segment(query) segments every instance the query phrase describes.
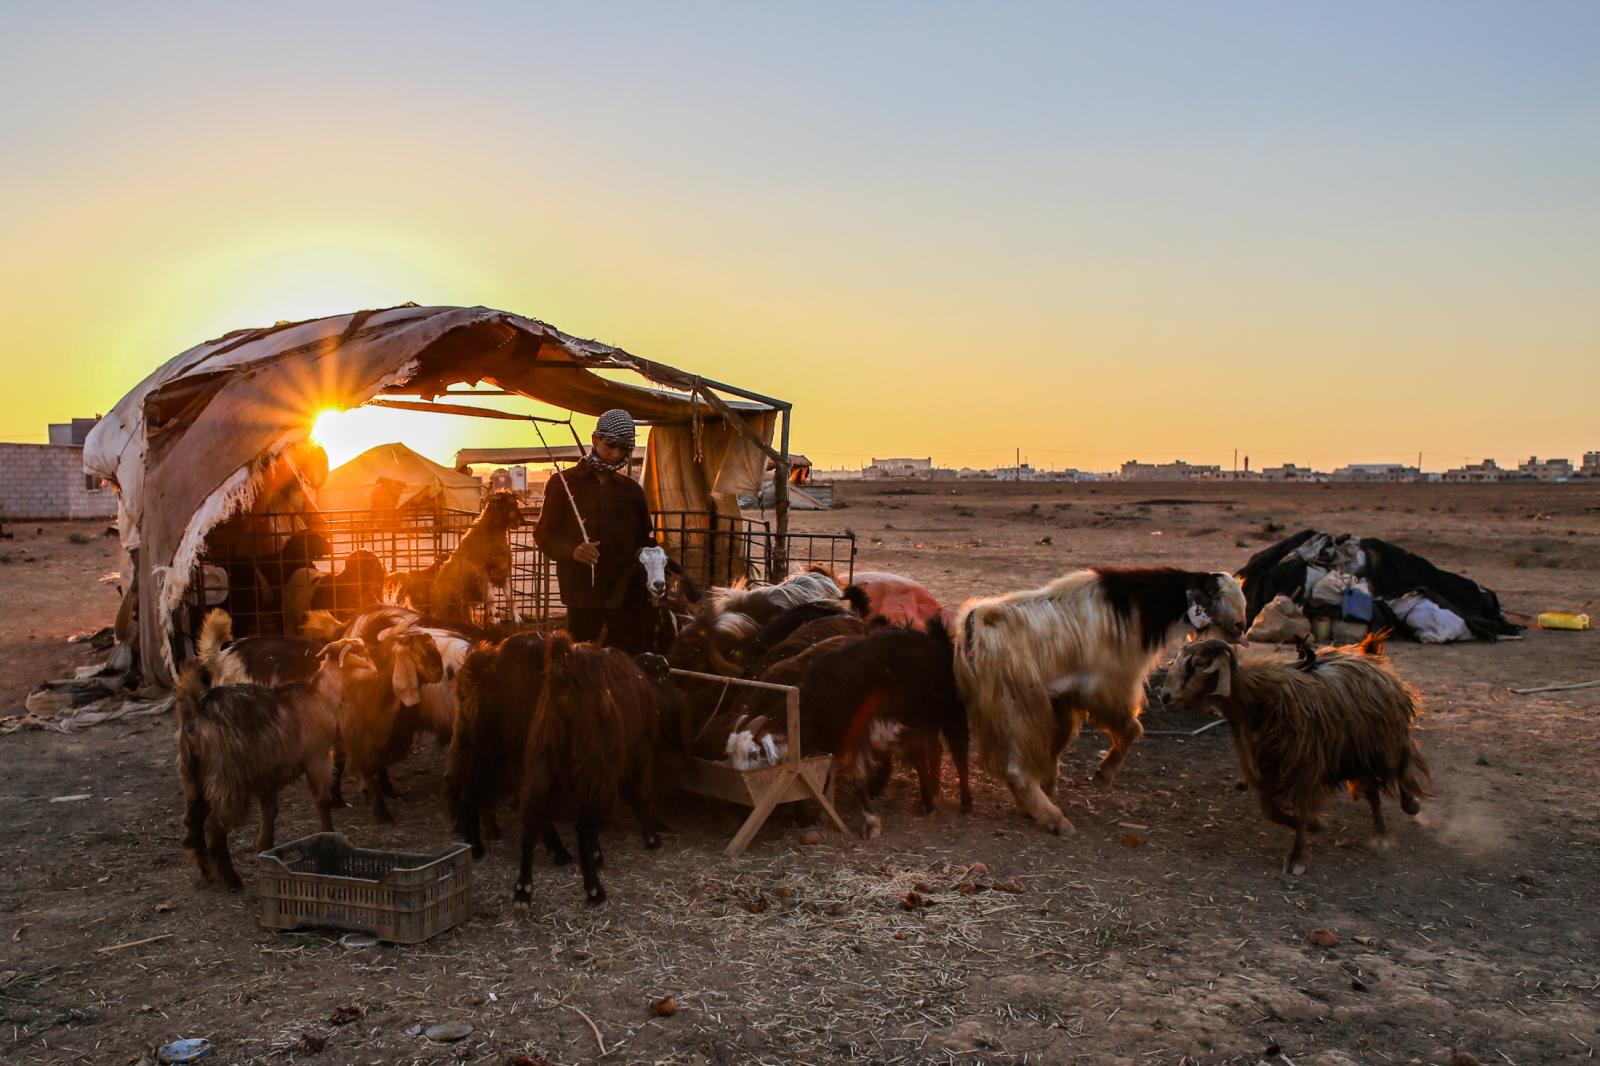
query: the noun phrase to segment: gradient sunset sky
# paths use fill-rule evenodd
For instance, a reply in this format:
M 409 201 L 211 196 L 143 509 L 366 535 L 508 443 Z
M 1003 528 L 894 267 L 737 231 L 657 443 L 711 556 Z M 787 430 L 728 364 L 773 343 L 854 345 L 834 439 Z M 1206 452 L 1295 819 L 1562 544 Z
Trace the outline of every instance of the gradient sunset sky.
M 1417 459 L 1433 470 L 1489 455 L 1504 462 L 1600 447 L 1600 3 L 1439 3 L 993 4 L 7 4 L 0 7 L 0 352 L 0 440 L 43 441 L 46 422 L 103 412 L 150 370 L 182 349 L 235 328 L 407 302 L 496 306 L 796 402 L 794 445 L 822 466 L 855 465 L 875 455 L 930 455 L 950 466 L 1008 463 L 1017 445 L 1035 465 L 1108 469 L 1130 458 L 1230 463 L 1235 446 L 1256 465 Z M 445 462 L 457 444 L 505 442 L 504 430 L 453 424 L 411 442 Z

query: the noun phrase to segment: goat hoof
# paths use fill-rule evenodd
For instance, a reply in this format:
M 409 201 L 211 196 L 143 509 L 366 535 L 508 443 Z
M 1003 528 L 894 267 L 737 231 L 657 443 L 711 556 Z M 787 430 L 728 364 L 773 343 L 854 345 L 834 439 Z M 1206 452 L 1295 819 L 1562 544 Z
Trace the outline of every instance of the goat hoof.
M 594 865 L 596 869 L 603 868 L 604 864 L 604 856 L 603 852 L 597 849 L 594 853 L 593 856 Z
M 1389 851 L 1392 846 L 1392 838 L 1385 834 L 1377 834 L 1369 842 L 1369 846 L 1372 851 L 1381 853 Z
M 1286 860 L 1283 871 L 1285 873 L 1294 876 L 1299 876 L 1305 873 L 1308 865 L 1303 861 Z
M 606 893 L 603 887 L 597 886 L 595 888 L 588 890 L 586 900 L 589 905 L 593 906 L 601 904 L 606 901 Z
M 1063 817 L 1048 827 L 1053 834 L 1059 836 L 1070 836 L 1075 834 L 1075 827 L 1066 819 Z
M 659 849 L 662 845 L 662 839 L 657 835 L 652 833 L 645 836 L 644 841 L 645 847 L 652 850 Z

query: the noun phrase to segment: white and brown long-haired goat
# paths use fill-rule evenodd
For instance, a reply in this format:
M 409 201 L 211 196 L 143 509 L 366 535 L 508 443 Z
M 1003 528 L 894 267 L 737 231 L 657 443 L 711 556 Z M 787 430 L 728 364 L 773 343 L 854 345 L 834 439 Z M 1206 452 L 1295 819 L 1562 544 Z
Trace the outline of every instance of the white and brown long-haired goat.
M 1225 573 L 1188 572 L 1170 568 L 1104 569 L 1074 571 L 1038 589 L 968 600 L 958 612 L 954 634 L 956 676 L 985 769 L 1008 786 L 1020 810 L 1055 833 L 1072 832 L 1072 826 L 1052 800 L 1061 755 L 1086 720 L 1105 732 L 1111 746 L 1095 774 L 1108 787 L 1130 748 L 1142 735 L 1143 679 L 1163 647 L 1183 631 L 1215 629 L 1236 639 L 1246 627 L 1244 596 L 1236 579 Z
M 1429 770 L 1410 730 L 1419 710 L 1416 693 L 1382 660 L 1381 637 L 1372 636 L 1357 649 L 1342 649 L 1293 664 L 1268 661 L 1241 662 L 1226 641 L 1208 640 L 1186 646 L 1169 669 L 1162 693 L 1165 702 L 1183 710 L 1214 710 L 1228 721 L 1243 780 L 1255 790 L 1267 819 L 1295 829 L 1294 843 L 1284 862 L 1285 873 L 1302 874 L 1308 865 L 1306 831 L 1319 826 L 1319 813 L 1329 794 L 1341 785 L 1369 801 L 1380 847 L 1388 842 L 1380 795 L 1389 792 L 1407 814 L 1417 814 Z
M 227 839 L 229 831 L 242 823 L 252 800 L 260 802 L 261 823 L 255 844 L 257 851 L 272 847 L 280 788 L 303 774 L 307 779 L 324 832 L 332 829 L 329 750 L 337 735 L 340 708 L 346 687 L 371 677 L 376 670 L 360 640 L 337 640 L 321 650 L 318 670 L 311 679 L 278 685 L 234 684 L 207 689 L 207 669 L 200 663 L 190 663 L 179 676 L 175 702 L 178 720 L 178 770 L 185 794 L 184 849 L 206 880 L 220 879 L 233 890 L 242 884 L 231 862 Z

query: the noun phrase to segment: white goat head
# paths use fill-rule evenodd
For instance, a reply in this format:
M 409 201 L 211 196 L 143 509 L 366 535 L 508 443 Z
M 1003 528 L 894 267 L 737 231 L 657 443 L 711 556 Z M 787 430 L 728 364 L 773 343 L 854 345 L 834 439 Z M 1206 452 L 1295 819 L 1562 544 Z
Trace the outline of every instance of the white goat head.
M 766 717 L 759 716 L 747 722 L 746 717 L 741 715 L 729 736 L 726 748 L 727 755 L 735 769 L 748 770 L 777 764 L 787 756 L 786 738 L 766 731 Z
M 668 554 L 660 545 L 649 545 L 638 550 L 638 560 L 644 571 L 646 587 L 653 604 L 659 604 L 667 591 Z
M 1232 574 L 1217 572 L 1204 575 L 1187 593 L 1188 603 L 1186 618 L 1197 634 L 1207 634 L 1213 631 L 1230 641 L 1239 642 L 1248 626 L 1246 602 L 1240 583 Z

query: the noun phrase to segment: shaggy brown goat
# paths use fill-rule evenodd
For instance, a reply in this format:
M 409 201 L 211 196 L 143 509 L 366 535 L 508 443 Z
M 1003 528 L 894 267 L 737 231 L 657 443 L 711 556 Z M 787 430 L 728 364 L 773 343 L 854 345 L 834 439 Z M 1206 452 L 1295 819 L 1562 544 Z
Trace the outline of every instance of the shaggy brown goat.
M 442 565 L 427 594 L 429 607 L 422 611 L 449 620 L 468 620 L 469 608 L 482 603 L 486 622 L 493 618 L 491 589 L 502 589 L 507 612 L 516 621 L 521 621 L 515 609 L 510 582 L 512 559 L 509 532 L 523 523 L 516 493 L 504 490 L 493 493 L 456 548 Z
M 496 838 L 499 834 L 494 808 L 520 778 L 529 727 L 544 684 L 546 634 L 526 633 L 507 638 L 495 644 L 479 644 L 468 655 L 456 679 L 457 712 L 446 759 L 445 782 L 447 812 L 459 836 L 470 844 L 475 858 L 484 855 L 483 833 Z
M 596 873 L 601 863 L 599 836 L 619 795 L 631 805 L 640 820 L 646 848 L 661 846 L 653 810 L 653 751 L 658 729 L 655 688 L 632 658 L 620 650 L 573 643 L 565 633 L 555 633 L 547 639 L 544 683 L 529 731 L 522 777 L 522 822 L 521 865 L 513 900 L 522 907 L 531 902 L 534 842 L 550 837 L 554 817 L 565 812 L 575 820 L 579 861 L 588 903 L 599 904 L 607 897 Z M 557 851 L 557 864 L 566 856 Z
M 313 679 L 276 686 L 237 684 L 208 689 L 205 666 L 192 662 L 180 674 L 175 703 L 179 725 L 177 765 L 185 796 L 184 850 L 206 880 L 220 879 L 233 890 L 242 884 L 231 862 L 227 839 L 229 830 L 242 823 L 251 800 L 259 801 L 262 822 L 254 845 L 258 851 L 272 847 L 280 788 L 302 774 L 307 778 L 324 832 L 332 830 L 332 803 L 328 753 L 337 733 L 339 712 L 346 687 L 371 677 L 376 670 L 360 640 L 342 640 L 330 644 L 321 651 L 319 668 Z
M 1179 709 L 1215 711 L 1227 719 L 1243 779 L 1256 790 L 1265 817 L 1295 830 L 1294 843 L 1284 862 L 1284 872 L 1300 875 L 1308 866 L 1307 830 L 1318 828 L 1320 811 L 1329 794 L 1342 785 L 1369 802 L 1380 847 L 1387 844 L 1387 829 L 1380 805 L 1383 791 L 1397 797 L 1406 814 L 1417 814 L 1429 770 L 1411 732 L 1419 707 L 1415 692 L 1381 660 L 1381 637 L 1370 637 L 1359 647 L 1322 655 L 1310 663 L 1240 662 L 1226 641 L 1210 640 L 1187 645 L 1167 673 L 1162 699 Z

